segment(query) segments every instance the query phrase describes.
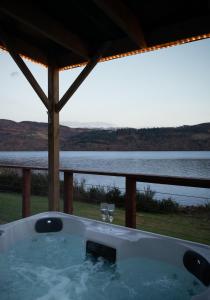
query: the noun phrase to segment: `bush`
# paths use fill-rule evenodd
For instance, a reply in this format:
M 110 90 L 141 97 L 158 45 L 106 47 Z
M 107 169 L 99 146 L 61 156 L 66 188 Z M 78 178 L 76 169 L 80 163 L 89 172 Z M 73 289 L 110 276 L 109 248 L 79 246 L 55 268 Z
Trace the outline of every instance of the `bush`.
M 0 175 L 0 190 L 3 191 L 9 192 L 10 191 L 17 192 L 21 192 L 22 190 L 22 182 L 21 173 L 13 169 L 2 169 Z
M 146 187 L 148 188 L 144 189 L 144 192 L 137 192 L 136 198 L 137 200 L 137 211 L 153 212 L 158 210 L 158 201 L 154 199 L 155 192 L 151 191 L 150 187 Z
M 160 212 L 169 212 L 171 213 L 178 212 L 179 208 L 179 204 L 171 199 L 172 198 L 167 198 L 169 199 L 162 199 L 159 204 L 159 208 Z
M 171 199 L 169 199 L 171 198 L 159 200 L 155 199 L 154 200 L 155 192 L 150 189 L 150 187 L 146 187 L 148 188 L 144 189 L 144 192 L 139 193 L 138 191 L 137 196 L 137 211 L 154 212 L 162 213 L 164 212 L 168 213 L 169 212 L 177 212 L 179 209 L 179 204 Z
M 32 173 L 31 184 L 31 192 L 33 195 L 37 195 L 44 196 L 48 194 L 48 178 L 47 174 L 37 173 Z
M 103 187 L 99 186 L 90 186 L 92 187 L 88 188 L 87 193 L 87 199 L 88 201 L 86 202 L 98 204 L 102 202 L 105 202 L 106 196 L 106 192 Z
M 109 203 L 113 203 L 117 206 L 115 207 L 124 207 L 125 199 L 125 195 L 121 193 L 120 189 L 116 187 L 109 187 L 107 192 L 106 195 L 106 202 Z
M 86 196 L 87 192 L 85 189 L 85 179 L 82 179 L 80 182 L 76 179 L 74 179 L 74 194 L 73 196 L 76 201 L 78 200 L 79 201 L 86 201 L 87 195 Z
M 21 193 L 22 191 L 22 184 L 23 186 L 22 178 L 22 174 L 21 170 L 15 171 L 17 170 L 9 169 L 3 169 L 0 174 L 0 190 L 3 191 L 11 192 L 16 192 Z M 47 195 L 48 191 L 48 177 L 46 174 L 38 173 L 32 173 L 31 180 L 31 193 L 35 195 Z
M 80 201 L 89 203 L 100 204 L 101 202 L 114 203 L 116 207 L 121 208 L 125 208 L 125 193 L 122 193 L 118 187 L 109 187 L 107 191 L 103 186 L 87 186 L 84 178 L 79 182 L 75 178 L 74 183 L 74 201 Z M 149 186 L 142 192 L 137 192 L 136 196 L 137 200 L 137 211 L 150 212 L 167 213 L 178 212 L 180 208 L 179 204 L 169 198 L 160 201 L 154 198 L 155 192 L 151 190 Z M 3 169 L 0 174 L 0 190 L 10 192 L 22 192 L 22 175 L 21 171 L 15 171 L 12 169 Z M 37 195 L 46 196 L 48 192 L 48 177 L 46 173 L 32 173 L 31 189 L 32 195 Z M 61 194 L 63 197 L 63 181 L 60 181 L 60 188 Z M 210 207 L 208 203 L 205 208 Z

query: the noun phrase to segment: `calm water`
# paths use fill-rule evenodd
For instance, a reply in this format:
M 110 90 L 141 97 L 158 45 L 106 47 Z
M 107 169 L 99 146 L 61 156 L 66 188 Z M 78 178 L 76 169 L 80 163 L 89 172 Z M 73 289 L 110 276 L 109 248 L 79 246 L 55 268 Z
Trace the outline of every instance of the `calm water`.
M 114 152 L 72 151 L 60 152 L 60 165 L 64 168 L 87 170 L 124 172 L 129 173 L 137 173 L 154 174 L 178 176 L 206 178 L 210 178 L 210 151 L 164 151 L 158 152 L 154 151 L 130 152 Z M 142 190 L 149 185 L 152 189 L 156 191 L 156 197 L 160 199 L 171 197 L 181 204 L 204 204 L 210 200 L 210 189 L 195 188 L 148 184 L 138 184 L 138 189 Z M 0 163 L 7 164 L 32 165 L 35 166 L 47 166 L 47 152 L 0 152 Z M 107 185 L 117 186 L 124 189 L 125 185 L 125 181 L 123 178 L 102 176 L 82 175 L 75 175 L 80 181 L 83 177 L 86 181 L 86 184 L 102 185 L 109 186 Z
M 59 299 L 66 300 L 90 300 L 94 299 L 101 300 L 137 300 L 142 299 L 146 300 L 155 299 L 176 300 L 191 299 L 191 297 L 202 292 L 205 288 L 193 275 L 188 272 L 166 263 L 140 257 L 127 259 L 119 262 L 115 265 L 104 264 L 104 260 L 100 259 L 95 264 L 90 260 L 85 259 L 85 244 L 81 237 L 64 234 L 43 234 L 26 240 L 21 241 L 14 246 L 6 253 L 0 254 L 0 263 L 1 267 L 0 274 L 0 300 L 55 300 Z

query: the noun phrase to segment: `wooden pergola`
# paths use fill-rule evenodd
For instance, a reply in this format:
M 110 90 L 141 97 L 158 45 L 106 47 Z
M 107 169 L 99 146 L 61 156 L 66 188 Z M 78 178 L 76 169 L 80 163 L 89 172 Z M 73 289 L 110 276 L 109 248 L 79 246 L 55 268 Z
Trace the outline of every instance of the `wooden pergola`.
M 198 40 L 210 37 L 210 4 L 208 0 L 193 1 L 137 0 L 71 0 L 49 1 L 0 0 L 0 48 L 8 51 L 35 91 L 43 103 L 48 112 L 48 161 L 49 183 L 49 210 L 59 210 L 59 113 L 78 88 L 93 69 L 97 63 L 131 55 L 142 53 Z M 48 67 L 48 95 L 46 95 L 24 62 L 23 57 Z M 59 71 L 81 66 L 85 67 L 60 100 L 59 98 Z

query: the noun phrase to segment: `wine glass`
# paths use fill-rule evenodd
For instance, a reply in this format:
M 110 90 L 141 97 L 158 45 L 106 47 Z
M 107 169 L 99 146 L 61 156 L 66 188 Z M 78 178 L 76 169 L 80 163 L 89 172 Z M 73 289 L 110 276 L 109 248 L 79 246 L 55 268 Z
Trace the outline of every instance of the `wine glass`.
M 110 223 L 112 223 L 114 219 L 114 217 L 115 205 L 113 204 L 108 204 L 108 219 Z
M 106 221 L 107 217 L 108 209 L 107 203 L 101 203 L 100 208 L 102 221 Z

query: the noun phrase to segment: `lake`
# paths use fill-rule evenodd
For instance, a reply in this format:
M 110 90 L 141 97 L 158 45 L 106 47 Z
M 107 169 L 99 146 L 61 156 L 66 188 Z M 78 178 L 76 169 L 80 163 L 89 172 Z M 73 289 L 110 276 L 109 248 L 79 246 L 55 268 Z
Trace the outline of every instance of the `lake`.
M 206 178 L 210 179 L 210 151 L 131 151 L 122 152 L 116 151 L 60 151 L 60 164 L 61 168 L 114 172 L 137 173 L 191 177 Z M 149 185 L 152 190 L 156 191 L 156 198 L 160 199 L 169 197 L 184 205 L 193 205 L 204 204 L 210 201 L 210 189 L 171 186 L 155 184 L 138 183 L 138 189 L 143 190 Z M 0 164 L 28 165 L 33 166 L 47 167 L 47 151 L 36 152 L 16 151 L 14 152 L 0 152 Z M 125 181 L 123 178 L 103 176 L 85 175 L 74 175 L 79 180 L 84 178 L 87 185 L 118 186 L 123 191 L 125 187 Z

